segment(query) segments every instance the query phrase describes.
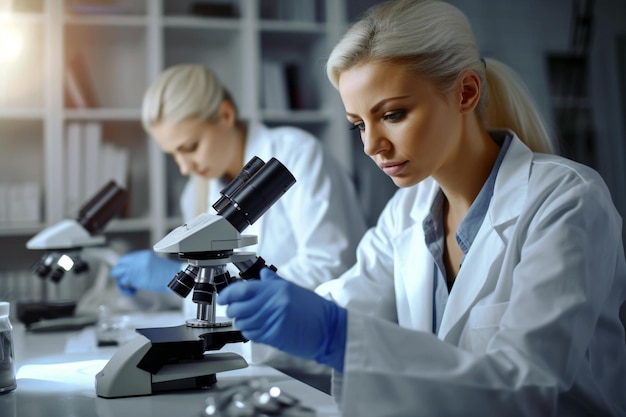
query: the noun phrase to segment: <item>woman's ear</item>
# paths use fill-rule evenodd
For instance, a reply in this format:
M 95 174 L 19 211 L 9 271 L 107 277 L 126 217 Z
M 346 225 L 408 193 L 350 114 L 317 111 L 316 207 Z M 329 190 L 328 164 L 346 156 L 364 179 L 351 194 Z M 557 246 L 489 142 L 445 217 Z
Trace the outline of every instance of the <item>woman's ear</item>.
M 472 111 L 476 108 L 480 99 L 481 89 L 480 80 L 477 74 L 473 70 L 468 70 L 460 76 L 458 83 L 458 89 L 460 97 L 460 111 L 464 113 Z
M 231 127 L 235 125 L 237 117 L 236 110 L 234 106 L 231 102 L 227 100 L 223 100 L 220 104 L 219 109 L 218 107 L 219 120 Z

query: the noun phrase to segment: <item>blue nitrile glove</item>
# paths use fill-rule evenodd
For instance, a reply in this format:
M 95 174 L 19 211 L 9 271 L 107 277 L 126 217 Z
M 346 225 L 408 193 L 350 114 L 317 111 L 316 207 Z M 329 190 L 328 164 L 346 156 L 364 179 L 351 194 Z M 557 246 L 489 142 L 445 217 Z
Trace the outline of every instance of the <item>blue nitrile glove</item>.
M 221 291 L 217 298 L 217 304 L 228 305 L 226 312 L 228 316 L 235 319 L 235 327 L 241 331 L 243 336 L 253 341 L 270 345 L 287 353 L 307 359 L 312 359 L 343 372 L 347 327 L 347 311 L 333 302 L 325 299 L 312 291 L 285 280 L 268 268 L 262 268 L 260 280 L 236 281 Z
M 158 255 L 151 250 L 141 250 L 122 255 L 117 264 L 111 269 L 110 275 L 117 280 L 117 285 L 124 294 L 129 295 L 133 295 L 138 289 L 156 292 L 168 292 L 167 285 L 175 275 L 181 268 L 181 263 L 173 260 L 166 259 Z

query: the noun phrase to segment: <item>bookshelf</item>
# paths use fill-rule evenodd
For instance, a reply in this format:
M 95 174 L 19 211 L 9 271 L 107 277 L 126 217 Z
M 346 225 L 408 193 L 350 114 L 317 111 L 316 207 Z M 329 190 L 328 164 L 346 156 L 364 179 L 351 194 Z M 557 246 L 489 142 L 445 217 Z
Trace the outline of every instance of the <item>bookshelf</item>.
M 562 53 L 548 53 L 547 58 L 547 64 L 551 103 L 555 125 L 558 133 L 560 154 L 598 170 L 595 131 L 593 124 L 593 109 L 589 86 L 588 56 L 582 54 Z
M 181 222 L 178 197 L 185 182 L 173 161 L 163 155 L 141 128 L 140 107 L 143 92 L 162 69 L 178 63 L 195 62 L 210 66 L 229 87 L 244 118 L 269 125 L 290 124 L 312 131 L 348 170 L 352 170 L 353 138 L 349 137 L 339 97 L 327 81 L 323 66 L 330 49 L 344 31 L 348 14 L 344 0 L 222 0 L 200 1 L 178 0 L 13 0 L 8 2 L 10 11 L 0 9 L 0 28 L 13 30 L 21 40 L 19 51 L 0 64 L 0 186 L 35 188 L 35 219 L 16 221 L 0 210 L 0 290 L 18 299 L 28 296 L 36 284 L 28 270 L 41 254 L 26 250 L 25 242 L 44 227 L 77 214 L 72 212 L 76 199 L 88 200 L 87 189 L 80 194 L 71 173 L 83 180 L 94 173 L 87 171 L 102 159 L 102 148 L 114 148 L 123 153 L 128 162 L 121 169 L 130 193 L 129 207 L 124 216 L 111 222 L 106 232 L 109 240 L 123 241 L 127 250 L 149 247 Z M 95 162 L 69 145 L 78 139 L 85 148 L 86 137 L 70 139 L 70 132 L 78 126 L 97 126 L 100 151 Z M 262 68 L 268 60 L 274 62 L 283 78 L 281 88 L 267 89 Z M 287 96 L 288 104 L 278 107 L 265 105 L 280 91 Z M 7 284 L 2 278 L 7 276 L 28 284 Z M 297 80 L 298 89 L 289 90 L 287 78 Z

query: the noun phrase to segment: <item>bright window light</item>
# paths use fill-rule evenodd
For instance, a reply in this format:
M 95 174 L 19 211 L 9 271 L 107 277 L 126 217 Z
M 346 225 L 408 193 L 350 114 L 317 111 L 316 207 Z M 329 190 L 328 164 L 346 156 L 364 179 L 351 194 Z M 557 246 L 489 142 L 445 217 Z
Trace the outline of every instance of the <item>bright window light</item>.
M 21 53 L 23 49 L 23 39 L 22 35 L 12 28 L 4 27 L 0 26 L 0 64 L 15 61 Z

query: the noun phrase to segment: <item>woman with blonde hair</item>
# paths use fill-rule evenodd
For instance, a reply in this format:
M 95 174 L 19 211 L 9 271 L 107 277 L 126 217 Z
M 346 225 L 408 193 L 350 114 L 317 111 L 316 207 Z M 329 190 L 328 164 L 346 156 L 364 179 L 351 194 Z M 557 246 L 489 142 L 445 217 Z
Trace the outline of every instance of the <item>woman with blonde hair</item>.
M 622 222 L 604 182 L 593 169 L 555 155 L 548 131 L 519 79 L 507 65 L 492 59 L 482 60 L 469 23 L 461 11 L 446 2 L 434 0 L 390 0 L 372 8 L 363 19 L 353 25 L 333 50 L 327 64 L 328 77 L 340 93 L 349 122 L 360 132 L 365 152 L 400 188 L 379 217 L 376 227 L 368 231 L 359 244 L 356 264 L 338 279 L 321 285 L 315 292 L 296 287 L 269 270 L 262 270 L 260 282 L 237 283 L 225 289 L 219 298 L 246 337 L 334 368 L 333 390 L 344 416 L 618 416 L 626 416 L 626 346 L 618 312 L 626 297 L 626 265 L 621 237 Z

